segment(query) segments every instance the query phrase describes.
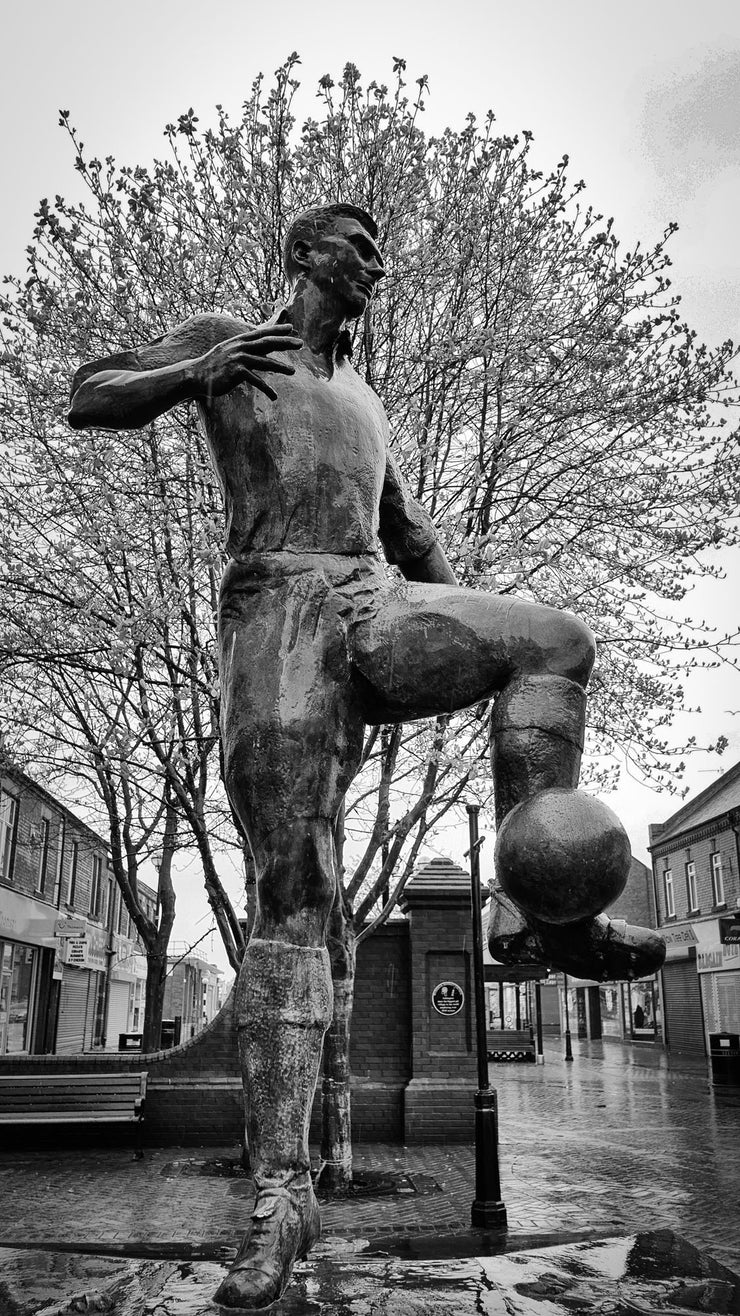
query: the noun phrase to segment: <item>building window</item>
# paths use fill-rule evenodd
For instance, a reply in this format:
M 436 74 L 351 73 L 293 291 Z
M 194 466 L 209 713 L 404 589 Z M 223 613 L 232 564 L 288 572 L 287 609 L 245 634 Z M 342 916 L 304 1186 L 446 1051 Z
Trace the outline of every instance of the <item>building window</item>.
M 666 869 L 663 876 L 664 884 L 666 915 L 668 917 L 675 917 L 675 905 L 673 875 L 671 869 Z
M 91 916 L 96 919 L 100 916 L 101 908 L 102 886 L 102 858 L 98 855 L 94 855 L 92 859 L 92 868 L 90 890 L 90 896 L 89 911 Z
M 710 857 L 713 903 L 716 906 L 721 906 L 725 904 L 725 897 L 722 867 L 722 858 L 720 852 L 713 852 Z
M 696 865 L 695 861 L 689 861 L 686 865 L 686 885 L 688 908 L 688 913 L 697 913 L 699 908 L 698 903 L 696 871 Z
M 38 952 L 34 946 L 0 940 L 0 1054 L 16 1054 L 30 1051 L 36 991 Z
M 76 893 L 77 879 L 79 856 L 79 842 L 73 841 L 71 847 L 71 853 L 66 902 L 68 906 L 73 907 Z
M 119 936 L 128 937 L 130 925 L 130 919 L 124 901 L 122 893 L 119 898 L 118 923 L 117 928 Z
M 38 843 L 38 862 L 36 884 L 36 888 L 39 894 L 45 894 L 48 873 L 50 833 L 50 818 L 42 816 L 40 825 Z
M 12 795 L 4 791 L 0 797 L 0 878 L 6 881 L 11 881 L 14 867 L 19 808 L 17 799 Z

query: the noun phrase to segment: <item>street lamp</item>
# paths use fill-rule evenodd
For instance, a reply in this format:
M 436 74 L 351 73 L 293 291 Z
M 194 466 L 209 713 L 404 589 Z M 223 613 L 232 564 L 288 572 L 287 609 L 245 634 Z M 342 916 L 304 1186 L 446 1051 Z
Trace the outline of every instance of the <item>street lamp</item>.
M 476 1031 L 478 1087 L 474 1100 L 475 1108 L 476 1172 L 475 1196 L 471 1212 L 471 1222 L 474 1227 L 491 1229 L 508 1227 L 506 1209 L 501 1197 L 498 1152 L 497 1096 L 489 1086 L 485 1007 L 479 851 L 483 839 L 478 836 L 479 805 L 466 805 L 469 818 L 472 922 L 473 928 L 473 972 L 476 1018 Z
M 568 979 L 565 972 L 563 976 L 564 982 L 565 1010 L 565 1054 L 564 1058 L 566 1062 L 572 1062 L 574 1058 L 572 1050 L 569 1014 L 568 985 Z

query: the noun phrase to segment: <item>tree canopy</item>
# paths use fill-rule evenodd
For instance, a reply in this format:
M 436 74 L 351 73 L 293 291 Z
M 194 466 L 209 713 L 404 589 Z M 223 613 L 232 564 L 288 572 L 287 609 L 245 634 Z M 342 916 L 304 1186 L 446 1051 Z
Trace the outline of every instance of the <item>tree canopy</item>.
M 412 488 L 431 514 L 460 582 L 576 610 L 596 631 L 600 655 L 591 690 L 588 772 L 604 785 L 616 779 L 616 751 L 653 778 L 675 771 L 669 725 L 682 700 L 681 672 L 722 643 L 671 618 L 694 578 L 716 569 L 706 551 L 738 542 L 738 439 L 723 410 L 737 402 L 732 342 L 706 348 L 684 322 L 669 277 L 671 227 L 649 246 L 623 251 L 611 222 L 587 202 L 583 183 L 569 179 L 567 155 L 548 171 L 534 167 L 532 134 L 502 135 L 492 113 L 434 136 L 420 126 L 428 92 L 424 76 L 408 85 L 405 61 L 395 59 L 391 87 L 368 82 L 348 63 L 336 84 L 326 75 L 307 118 L 293 55 L 268 84 L 260 75 L 235 119 L 219 106 L 214 126 L 203 128 L 192 108 L 165 128 L 166 154 L 151 165 L 124 166 L 88 155 L 65 110 L 60 114 L 87 200 L 41 202 L 23 280 L 5 280 L 1 303 L 0 698 L 8 744 L 27 764 L 77 782 L 93 810 L 106 804 L 106 785 L 129 812 L 128 834 L 161 854 L 169 801 L 178 812 L 178 842 L 197 848 L 222 933 L 235 963 L 240 954 L 239 927 L 223 901 L 213 853 L 236 840 L 219 776 L 214 609 L 222 556 L 220 495 L 194 415 L 182 407 L 136 433 L 72 432 L 65 423 L 70 380 L 80 363 L 150 340 L 194 313 L 216 309 L 258 322 L 270 316 L 286 291 L 279 252 L 294 213 L 320 201 L 352 201 L 375 216 L 388 275 L 354 338 L 354 362 L 387 407 L 395 449 Z M 467 790 L 487 799 L 485 707 L 454 718 L 369 732 L 363 769 L 346 804 L 346 909 L 359 925 L 407 876 L 428 830 Z

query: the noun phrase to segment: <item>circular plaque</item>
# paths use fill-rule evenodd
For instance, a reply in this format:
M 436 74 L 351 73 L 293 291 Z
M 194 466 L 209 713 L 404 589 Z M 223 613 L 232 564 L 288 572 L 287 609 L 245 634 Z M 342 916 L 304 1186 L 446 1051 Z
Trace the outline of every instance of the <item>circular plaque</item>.
M 436 985 L 432 993 L 432 1003 L 435 1010 L 442 1016 L 454 1016 L 462 1010 L 464 1003 L 464 993 L 462 989 L 456 982 L 446 981 Z

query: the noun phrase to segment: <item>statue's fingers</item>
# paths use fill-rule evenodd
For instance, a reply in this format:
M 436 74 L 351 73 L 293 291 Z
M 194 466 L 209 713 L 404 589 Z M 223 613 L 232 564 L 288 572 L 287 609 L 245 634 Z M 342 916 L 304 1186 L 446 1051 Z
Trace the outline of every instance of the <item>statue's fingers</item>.
M 286 362 L 270 357 L 263 357 L 250 354 L 244 357 L 242 364 L 247 368 L 254 371 L 280 373 L 282 374 L 291 375 L 295 373 L 295 368 L 290 362 Z
M 272 401 L 277 400 L 277 394 L 259 375 L 251 371 L 247 371 L 243 382 L 248 383 L 264 394 Z
M 248 339 L 255 339 L 264 336 L 281 337 L 279 338 L 297 336 L 296 331 L 290 322 L 280 323 L 264 324 L 248 328 L 242 332 L 239 336 Z
M 254 339 L 245 339 L 244 342 L 251 352 L 262 354 L 267 354 L 271 352 L 296 351 L 302 347 L 302 339 L 296 335 L 278 337 L 271 335 Z

